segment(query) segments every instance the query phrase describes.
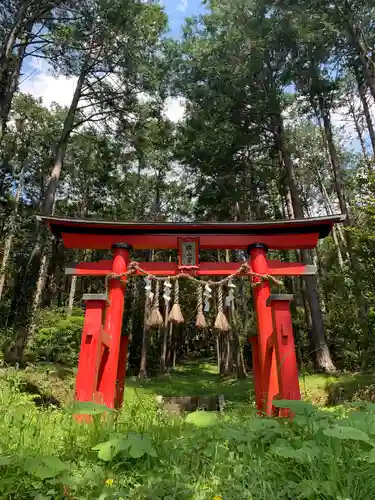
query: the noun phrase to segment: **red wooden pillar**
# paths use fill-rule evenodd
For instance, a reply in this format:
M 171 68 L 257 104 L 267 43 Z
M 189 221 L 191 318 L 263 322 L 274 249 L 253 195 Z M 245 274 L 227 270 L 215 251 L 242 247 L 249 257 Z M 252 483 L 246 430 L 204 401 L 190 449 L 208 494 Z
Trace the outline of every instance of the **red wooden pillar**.
M 270 288 L 269 281 L 254 277 L 254 282 L 262 282 L 254 288 L 254 303 L 257 319 L 257 325 L 258 333 L 257 337 L 259 357 L 259 372 L 261 382 L 258 387 L 260 386 L 261 394 L 258 398 L 262 409 L 268 415 L 272 415 L 272 402 L 278 393 L 278 383 L 275 354 L 272 345 L 272 341 L 273 325 L 271 309 L 267 305 L 267 301 L 270 295 Z M 250 257 L 252 270 L 257 273 L 263 275 L 268 274 L 267 253 L 268 249 L 266 245 L 259 243 L 249 245 L 248 250 Z M 258 374 L 254 373 L 256 378 Z
M 95 400 L 102 347 L 102 333 L 103 315 L 107 302 L 107 296 L 102 294 L 85 294 L 82 299 L 85 303 L 86 307 L 79 359 L 76 380 L 76 400 L 83 402 L 90 402 Z
M 259 347 L 257 334 L 252 336 L 248 338 L 252 348 L 252 350 L 253 379 L 255 396 L 257 409 L 258 409 L 260 413 L 263 409 L 262 386 L 260 363 L 259 354 Z
M 117 408 L 121 406 L 123 395 L 126 366 L 128 342 L 128 337 L 121 337 L 125 295 L 125 290 L 126 276 L 121 279 L 109 279 L 109 306 L 107 310 L 105 322 L 105 328 L 109 341 L 110 347 L 104 354 L 102 358 L 102 365 L 100 371 L 100 378 L 98 386 L 98 391 L 102 394 L 103 402 L 107 406 L 111 408 Z M 132 247 L 125 243 L 113 244 L 113 258 L 112 273 L 121 274 L 126 272 L 129 261 L 129 251 Z
M 294 340 L 290 304 L 293 299 L 293 295 L 285 294 L 272 294 L 268 299 L 267 303 L 272 311 L 274 334 L 274 343 L 276 354 L 278 377 L 280 389 L 279 396 L 281 399 L 292 400 L 300 400 L 301 398 L 298 375 L 298 368 Z M 281 416 L 290 416 L 290 410 L 280 412 Z

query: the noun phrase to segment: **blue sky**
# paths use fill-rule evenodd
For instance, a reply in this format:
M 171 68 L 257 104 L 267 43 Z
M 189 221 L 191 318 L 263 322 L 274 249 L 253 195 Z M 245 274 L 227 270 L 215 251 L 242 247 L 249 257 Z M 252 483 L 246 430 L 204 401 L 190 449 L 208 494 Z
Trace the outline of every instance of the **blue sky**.
M 201 0 L 162 0 L 161 2 L 164 6 L 169 18 L 170 31 L 170 35 L 177 37 L 181 34 L 181 28 L 184 22 L 185 17 L 196 15 L 203 12 L 204 8 L 201 3 Z

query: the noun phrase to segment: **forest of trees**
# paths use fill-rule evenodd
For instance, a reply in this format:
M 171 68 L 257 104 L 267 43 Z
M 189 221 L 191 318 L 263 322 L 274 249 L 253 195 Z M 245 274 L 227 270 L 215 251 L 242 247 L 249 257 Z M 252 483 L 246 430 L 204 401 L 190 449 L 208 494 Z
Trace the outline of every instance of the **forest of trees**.
M 195 219 L 229 221 L 299 218 L 338 213 L 346 213 L 346 221 L 313 251 L 271 252 L 283 260 L 297 260 L 318 265 L 317 277 L 284 280 L 285 289 L 295 294 L 293 317 L 300 363 L 321 370 L 369 370 L 375 365 L 375 134 L 374 123 L 375 89 L 375 7 L 370 0 L 287 0 L 278 3 L 265 0 L 205 0 L 206 14 L 186 19 L 180 40 L 168 37 L 168 17 L 157 0 L 3 0 L 0 15 L 0 340 L 6 363 L 39 360 L 75 363 L 82 321 L 81 294 L 104 289 L 102 280 L 65 277 L 64 262 L 104 259 L 106 251 L 65 251 L 36 220 L 36 214 L 127 220 L 190 221 Z M 133 280 L 128 290 L 124 327 L 131 338 L 129 364 L 135 375 L 163 371 L 179 357 L 193 354 L 216 355 L 216 332 L 197 332 L 194 327 L 195 299 L 187 284 L 181 299 L 186 321 L 181 327 L 149 331 L 144 321 L 145 300 L 142 280 Z M 235 305 L 230 312 L 232 332 L 218 337 L 220 372 L 245 374 L 248 355 L 246 338 L 256 330 L 249 283 L 238 279 Z M 55 75 L 77 79 L 70 106 L 45 106 L 41 100 L 19 92 L 19 86 L 35 58 L 50 66 Z M 170 99 L 179 99 L 186 107 L 183 120 L 173 124 L 164 112 Z M 138 252 L 134 258 L 161 260 L 176 259 L 175 252 Z M 242 260 L 238 252 L 206 252 L 205 260 Z

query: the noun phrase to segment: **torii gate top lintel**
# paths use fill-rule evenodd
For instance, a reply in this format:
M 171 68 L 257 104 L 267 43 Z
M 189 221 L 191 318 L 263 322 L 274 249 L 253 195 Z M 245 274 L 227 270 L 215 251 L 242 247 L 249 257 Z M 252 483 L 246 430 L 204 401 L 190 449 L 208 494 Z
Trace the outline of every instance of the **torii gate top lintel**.
M 329 216 L 300 219 L 282 220 L 259 222 L 254 221 L 248 222 L 135 222 L 110 221 L 89 219 L 80 219 L 52 216 L 38 216 L 38 220 L 48 225 L 52 233 L 57 237 L 61 237 L 66 248 L 87 249 L 110 249 L 114 243 L 126 242 L 136 249 L 169 249 L 178 248 L 178 238 L 199 238 L 199 247 L 205 249 L 245 249 L 253 243 L 264 243 L 268 248 L 278 250 L 301 249 L 308 249 L 316 247 L 319 239 L 328 236 L 334 224 L 341 222 L 345 219 L 345 215 L 339 214 Z

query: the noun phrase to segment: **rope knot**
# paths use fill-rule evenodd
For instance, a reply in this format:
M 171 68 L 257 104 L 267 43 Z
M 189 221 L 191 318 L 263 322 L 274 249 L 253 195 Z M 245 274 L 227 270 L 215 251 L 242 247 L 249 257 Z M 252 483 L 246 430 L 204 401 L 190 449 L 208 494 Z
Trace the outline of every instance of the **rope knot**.
M 138 262 L 134 261 L 133 261 L 128 264 L 127 273 L 125 274 L 130 275 L 135 275 L 139 268 L 139 266 Z
M 242 263 L 238 271 L 238 274 L 247 273 L 250 271 L 250 267 L 248 263 L 247 262 L 243 262 L 245 263 Z

